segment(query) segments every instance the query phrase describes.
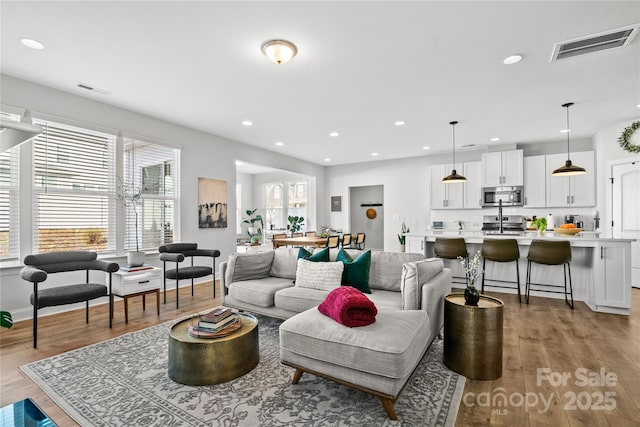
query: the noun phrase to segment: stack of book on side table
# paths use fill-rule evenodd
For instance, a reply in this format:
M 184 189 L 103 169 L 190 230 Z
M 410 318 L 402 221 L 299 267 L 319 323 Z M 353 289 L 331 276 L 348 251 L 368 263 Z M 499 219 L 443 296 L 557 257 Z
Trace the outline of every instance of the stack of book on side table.
M 240 328 L 242 324 L 240 317 L 230 308 L 222 306 L 218 306 L 212 310 L 202 314 L 194 318 L 197 322 L 193 322 L 188 329 L 188 334 L 193 337 L 200 338 L 218 338 L 226 336 Z

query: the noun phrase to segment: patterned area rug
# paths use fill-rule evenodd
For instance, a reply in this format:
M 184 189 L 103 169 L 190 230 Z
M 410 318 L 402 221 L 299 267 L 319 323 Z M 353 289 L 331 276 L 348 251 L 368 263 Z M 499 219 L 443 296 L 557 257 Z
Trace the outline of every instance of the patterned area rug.
M 399 421 L 390 421 L 378 398 L 307 373 L 303 375 L 298 385 L 291 385 L 293 369 L 279 364 L 279 328 L 282 321 L 259 316 L 260 364 L 249 373 L 235 380 L 215 386 L 186 386 L 173 382 L 167 375 L 168 334 L 172 321 L 22 366 L 22 370 L 52 398 L 70 417 L 83 426 L 329 426 L 348 425 L 371 426 L 453 426 L 464 386 L 465 378 L 447 369 L 442 362 L 443 343 L 440 339 L 435 340 L 403 391 L 395 406 Z

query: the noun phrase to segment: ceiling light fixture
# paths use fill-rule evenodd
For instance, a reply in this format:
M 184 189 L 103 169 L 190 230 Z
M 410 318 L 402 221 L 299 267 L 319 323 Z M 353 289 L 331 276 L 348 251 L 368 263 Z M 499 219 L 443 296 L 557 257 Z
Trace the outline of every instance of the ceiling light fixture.
M 516 54 L 508 57 L 503 60 L 503 64 L 508 65 L 516 64 L 522 60 L 523 56 L 518 54 Z
M 329 162 L 332 160 L 329 158 L 325 158 L 324 160 L 325 162 Z
M 398 126 L 403 126 L 407 123 L 404 121 L 400 120 L 393 123 L 395 124 L 393 125 Z
M 248 127 L 252 126 L 254 124 L 250 121 L 246 120 L 244 121 L 242 121 L 242 125 Z
M 570 159 L 570 144 L 569 137 L 570 132 L 567 131 L 567 159 L 564 166 L 558 168 L 553 171 L 552 176 L 568 176 L 581 175 L 586 173 L 585 169 L 576 165 L 573 165 Z M 562 104 L 562 107 L 566 108 L 567 121 L 567 125 L 566 130 L 570 129 L 569 122 L 569 107 L 573 105 L 573 102 Z
M 292 43 L 288 41 L 279 39 L 272 40 L 268 40 L 262 44 L 261 48 L 264 54 L 273 62 L 279 64 L 283 64 L 291 60 L 297 53 L 297 47 Z
M 280 141 L 278 141 L 274 143 L 276 144 L 274 145 L 279 146 L 284 146 L 284 143 Z
M 497 142 L 501 140 L 501 138 L 497 137 L 493 137 L 489 140 L 492 142 Z
M 459 122 L 453 121 L 448 124 L 452 125 L 453 137 L 453 168 L 451 174 L 443 178 L 442 182 L 447 184 L 454 183 L 462 183 L 466 182 L 466 178 L 463 176 L 458 174 L 455 168 L 456 167 L 455 160 L 455 125 Z
M 423 146 L 422 149 L 424 150 L 428 150 L 432 147 L 428 146 Z
M 339 133 L 337 132 L 333 132 L 329 133 L 329 136 L 332 137 L 338 137 L 339 135 Z
M 380 154 L 377 152 L 373 152 L 372 151 L 371 156 L 377 156 Z
M 26 47 L 37 50 L 41 50 L 45 48 L 44 44 L 34 39 L 26 38 L 19 38 L 20 42 Z

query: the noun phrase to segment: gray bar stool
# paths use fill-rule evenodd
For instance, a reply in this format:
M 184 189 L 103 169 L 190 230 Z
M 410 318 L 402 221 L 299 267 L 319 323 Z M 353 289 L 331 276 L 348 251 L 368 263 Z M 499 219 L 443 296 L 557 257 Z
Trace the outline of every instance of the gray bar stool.
M 518 261 L 520 257 L 518 243 L 516 239 L 484 239 L 482 247 L 483 267 L 481 293 L 484 293 L 485 280 L 486 272 L 485 268 L 487 260 L 495 262 L 516 262 L 517 291 L 520 304 L 521 301 L 519 263 Z M 515 282 L 493 279 L 486 279 L 492 282 L 513 283 Z M 513 289 L 513 286 L 493 285 L 489 285 L 493 287 Z
M 462 238 L 441 238 L 437 237 L 435 241 L 434 250 L 436 256 L 440 258 L 447 259 L 458 260 L 458 257 L 463 257 L 468 261 L 468 254 L 465 240 Z M 466 280 L 463 282 L 451 282 L 454 283 L 462 283 L 467 284 L 469 279 L 465 276 L 465 278 L 454 276 L 454 278 Z
M 560 288 L 560 285 L 554 285 L 535 283 L 531 283 L 531 264 L 534 263 L 544 265 L 563 265 L 564 277 L 564 292 L 544 289 L 533 289 L 534 291 L 543 292 L 564 294 L 566 303 L 574 310 L 574 306 L 571 277 L 570 264 L 572 258 L 570 242 L 565 240 L 558 241 L 532 240 L 528 255 L 526 291 L 526 302 L 529 303 L 529 296 L 531 289 L 531 285 Z M 569 291 L 567 291 L 567 271 L 569 278 Z M 571 299 L 570 304 L 567 296 L 570 295 Z

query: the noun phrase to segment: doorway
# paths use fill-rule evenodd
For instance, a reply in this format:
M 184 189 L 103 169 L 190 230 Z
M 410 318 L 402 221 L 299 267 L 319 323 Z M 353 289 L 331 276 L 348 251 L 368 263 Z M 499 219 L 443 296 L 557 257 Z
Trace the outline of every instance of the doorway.
M 350 230 L 343 230 L 354 234 L 360 232 L 365 232 L 365 245 L 366 249 L 384 250 L 384 208 L 383 204 L 384 190 L 384 185 L 379 185 L 375 186 L 349 187 L 349 196 Z
M 640 162 L 636 161 L 617 164 L 612 165 L 612 205 L 613 237 L 618 238 L 624 238 L 637 239 L 631 244 L 632 284 L 633 287 L 640 288 L 640 199 L 638 196 L 638 190 L 640 187 Z

